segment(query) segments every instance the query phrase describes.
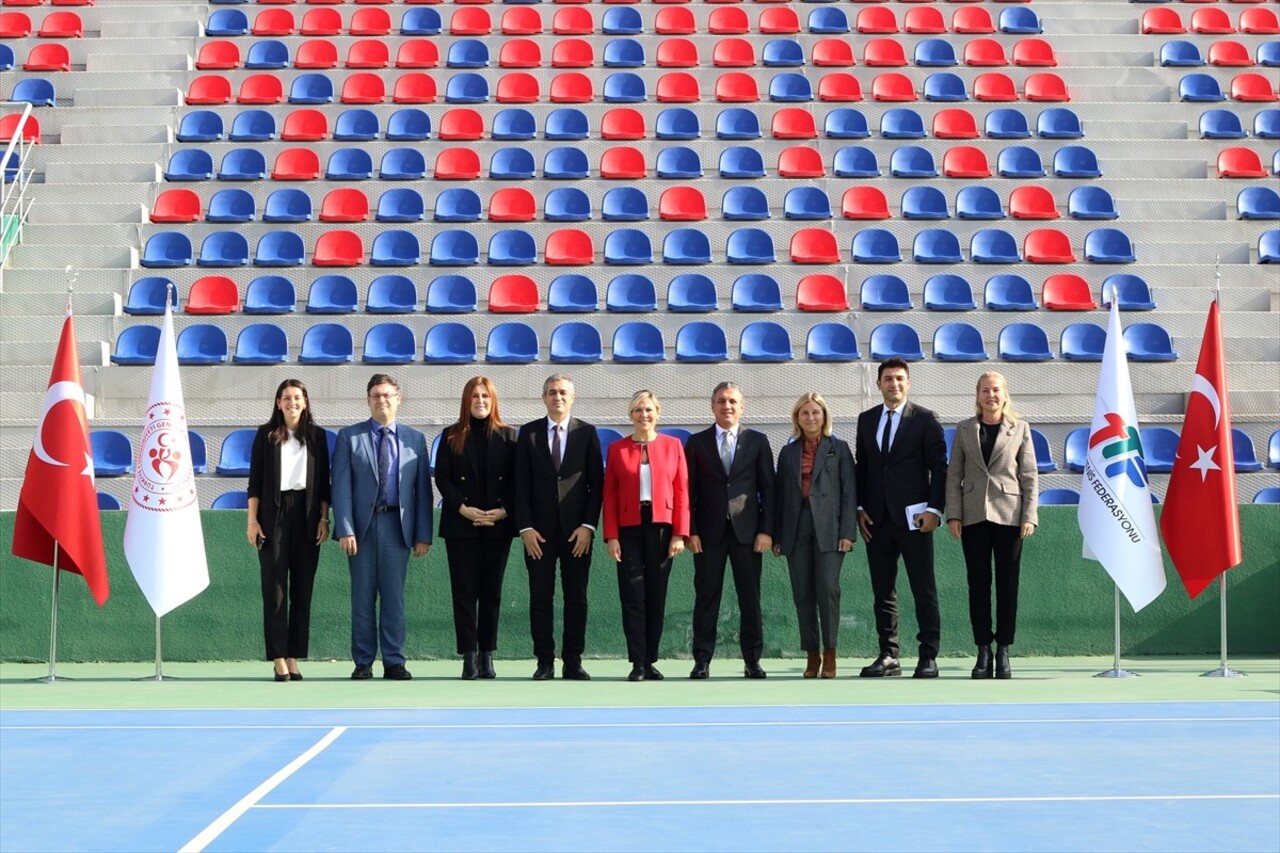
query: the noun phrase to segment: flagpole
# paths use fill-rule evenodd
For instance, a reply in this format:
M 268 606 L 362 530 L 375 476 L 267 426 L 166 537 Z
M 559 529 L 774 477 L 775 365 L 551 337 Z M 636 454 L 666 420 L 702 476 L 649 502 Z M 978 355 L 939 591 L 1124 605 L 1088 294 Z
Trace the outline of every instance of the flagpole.
M 1240 677 L 1248 674 L 1231 669 L 1228 665 L 1227 644 L 1227 614 L 1225 572 L 1219 575 L 1220 619 L 1220 667 L 1202 674 L 1206 677 Z
M 59 546 L 55 539 L 53 545 L 53 571 L 54 577 L 52 598 L 50 648 L 48 670 L 48 675 L 37 680 L 46 683 L 53 683 L 57 681 L 56 668 L 57 628 L 60 591 L 60 571 L 58 567 Z
M 155 621 L 155 666 L 154 681 L 160 681 L 164 680 L 162 669 L 162 654 L 161 617 L 157 615 Z
M 1122 669 L 1120 661 L 1121 655 L 1121 636 L 1120 619 L 1121 615 L 1120 600 L 1120 592 L 1118 584 L 1113 584 L 1114 594 L 1114 661 L 1112 670 L 1097 673 L 1095 677 L 1110 678 L 1120 678 L 1137 677 L 1136 673 Z

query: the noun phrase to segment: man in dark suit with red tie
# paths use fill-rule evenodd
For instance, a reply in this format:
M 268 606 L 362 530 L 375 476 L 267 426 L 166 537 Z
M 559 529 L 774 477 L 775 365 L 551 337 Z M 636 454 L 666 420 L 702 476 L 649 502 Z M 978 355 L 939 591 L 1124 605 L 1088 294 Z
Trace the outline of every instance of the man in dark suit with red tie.
M 686 446 L 691 510 L 690 546 L 695 558 L 695 602 L 693 614 L 693 666 L 691 679 L 707 679 L 715 648 L 726 561 L 731 565 L 740 613 L 740 644 L 746 678 L 766 678 L 766 673 L 759 663 L 763 650 L 761 598 L 762 555 L 772 547 L 775 478 L 774 457 L 765 434 L 740 426 L 744 405 L 742 390 L 735 383 L 723 382 L 714 388 L 711 406 L 716 424 L 691 436 Z
M 575 388 L 571 378 L 556 373 L 544 382 L 542 398 L 548 415 L 523 425 L 517 439 L 514 508 L 514 521 L 523 543 L 530 588 L 530 625 L 537 664 L 533 679 L 543 681 L 554 677 L 555 646 L 553 624 L 553 606 L 557 560 L 560 566 L 564 611 L 562 646 L 562 678 L 588 681 L 590 676 L 582 666 L 588 608 L 587 591 L 593 539 L 602 504 L 603 459 L 596 427 L 571 416 Z
M 940 639 L 940 620 L 935 578 L 932 534 L 940 522 L 945 501 L 947 464 L 944 432 L 934 412 L 906 400 L 911 385 L 907 362 L 893 357 L 879 364 L 877 384 L 884 402 L 863 412 L 858 419 L 855 465 L 859 523 L 867 549 L 879 646 L 879 657 L 860 672 L 862 677 L 900 676 L 896 584 L 899 556 L 903 560 L 915 603 L 918 626 L 919 656 L 915 678 L 938 677 L 936 660 Z

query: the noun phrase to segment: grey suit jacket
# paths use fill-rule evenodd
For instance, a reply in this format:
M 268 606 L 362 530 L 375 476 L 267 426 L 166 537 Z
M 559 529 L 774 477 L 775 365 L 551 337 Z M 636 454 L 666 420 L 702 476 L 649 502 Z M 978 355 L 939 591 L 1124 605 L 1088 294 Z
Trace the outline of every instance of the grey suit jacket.
M 364 537 L 372 521 L 378 481 L 375 446 L 368 419 L 340 430 L 336 441 L 332 463 L 331 499 L 334 516 L 333 539 L 354 535 L 358 540 Z M 423 433 L 398 421 L 396 429 L 399 446 L 399 517 L 406 548 L 418 542 L 431 543 L 434 501 L 429 474 L 429 447 Z
M 1003 422 L 988 462 L 983 461 L 980 439 L 980 419 L 975 416 L 962 422 L 957 426 L 952 448 L 947 478 L 946 517 L 966 525 L 987 521 L 1010 526 L 1020 526 L 1023 522 L 1038 525 L 1038 472 L 1029 424 L 1021 420 Z
M 815 453 L 809 497 L 818 549 L 824 552 L 837 552 L 839 539 L 857 540 L 857 525 L 854 462 L 848 443 L 831 435 L 821 438 Z M 794 549 L 801 506 L 801 459 L 803 447 L 802 438 L 783 446 L 779 456 L 775 486 L 777 533 L 775 539 L 783 555 L 789 556 Z

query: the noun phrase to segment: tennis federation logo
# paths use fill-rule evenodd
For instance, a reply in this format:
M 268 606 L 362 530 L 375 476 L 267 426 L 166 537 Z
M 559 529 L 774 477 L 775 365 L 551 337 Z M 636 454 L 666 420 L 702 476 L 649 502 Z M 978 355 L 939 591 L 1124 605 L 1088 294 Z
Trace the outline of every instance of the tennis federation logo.
M 1136 487 L 1145 488 L 1149 482 L 1139 433 L 1135 426 L 1126 424 L 1121 416 L 1111 411 L 1104 415 L 1107 424 L 1091 434 L 1089 441 L 1090 452 L 1100 445 L 1104 465 L 1103 472 L 1107 478 L 1112 480 L 1125 475 Z
M 141 438 L 134 488 L 134 502 L 143 508 L 163 512 L 179 510 L 194 505 L 196 501 L 192 464 L 183 408 L 166 402 L 158 402 L 149 406 Z

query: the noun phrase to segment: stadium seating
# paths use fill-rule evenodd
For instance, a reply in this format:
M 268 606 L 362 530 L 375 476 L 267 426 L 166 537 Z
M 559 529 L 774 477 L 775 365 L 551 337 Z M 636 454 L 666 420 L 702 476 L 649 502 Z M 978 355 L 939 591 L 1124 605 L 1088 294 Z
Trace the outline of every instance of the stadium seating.
M 885 274 L 871 275 L 863 281 L 860 291 L 860 304 L 865 311 L 902 311 L 909 310 L 913 307 L 905 280 L 895 275 Z
M 984 304 L 989 310 L 1006 311 L 1031 311 L 1040 308 L 1035 300 L 1030 283 L 1025 277 L 1014 274 L 1001 274 L 989 277 L 984 289 Z
M 723 329 L 716 323 L 701 321 L 685 323 L 677 332 L 675 347 L 676 361 L 712 363 L 728 360 L 728 346 Z
M 260 365 L 280 363 L 288 361 L 288 347 L 286 334 L 283 328 L 273 323 L 254 323 L 244 327 L 237 336 L 235 350 L 231 359 L 234 364 Z
M 89 432 L 90 449 L 95 477 L 110 477 L 131 475 L 133 471 L 133 454 L 131 442 L 126 434 L 117 430 L 100 429 Z
M 251 450 L 256 431 L 253 427 L 234 430 L 223 438 L 220 450 L 219 460 L 215 470 L 218 475 L 225 476 L 248 477 L 249 471 Z
M 976 308 L 970 283 L 964 277 L 954 274 L 941 274 L 932 276 L 926 280 L 923 291 L 923 303 L 928 310 L 948 311 L 968 311 Z
M 806 340 L 806 358 L 812 361 L 827 362 L 849 362 L 858 360 L 861 356 L 853 329 L 843 323 L 825 322 L 815 324 L 810 328 Z
M 919 336 L 913 327 L 904 323 L 884 323 L 874 328 L 870 336 L 869 347 L 872 359 L 879 361 L 894 357 L 901 358 L 906 361 L 920 361 L 925 357 L 921 347 Z
M 174 310 L 178 308 L 178 290 L 171 280 L 162 276 L 145 276 L 135 281 L 130 287 L 123 308 L 124 313 L 136 316 L 145 315 L 162 315 L 165 310 L 166 293 Z
M 999 333 L 997 350 L 999 358 L 1007 361 L 1030 362 L 1051 361 L 1053 357 L 1044 329 L 1037 324 L 1020 322 L 1007 324 Z
M 609 282 L 606 293 L 606 309 L 611 312 L 620 313 L 647 313 L 656 310 L 656 289 L 650 277 L 638 274 L 624 274 L 615 277 Z M 594 303 L 594 285 L 592 285 L 591 295 Z
M 476 340 L 472 331 L 466 324 L 454 322 L 442 322 L 431 325 L 428 329 L 424 343 L 424 360 L 430 364 L 453 364 L 472 363 L 477 360 Z
M 255 278 L 246 286 L 242 310 L 245 314 L 281 314 L 295 312 L 297 305 L 297 299 L 293 282 L 284 276 L 276 275 L 264 275 Z
M 619 325 L 615 331 L 611 347 L 611 357 L 613 361 L 621 363 L 656 363 L 665 360 L 666 356 L 662 334 L 657 325 L 643 321 L 628 321 Z
M 179 364 L 188 365 L 205 365 L 225 363 L 228 359 L 228 343 L 225 331 L 222 327 L 212 324 L 194 324 L 186 327 L 177 336 L 176 347 Z

